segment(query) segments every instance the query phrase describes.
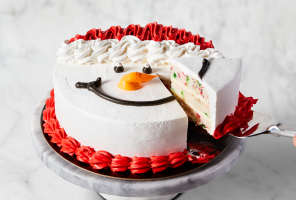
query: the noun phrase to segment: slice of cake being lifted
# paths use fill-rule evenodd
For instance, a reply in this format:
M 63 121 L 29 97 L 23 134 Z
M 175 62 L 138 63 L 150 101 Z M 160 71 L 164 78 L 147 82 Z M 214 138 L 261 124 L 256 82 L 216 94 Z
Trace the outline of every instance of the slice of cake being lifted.
M 226 116 L 233 113 L 238 103 L 239 91 L 239 86 L 241 78 L 241 74 L 242 68 L 240 59 L 218 58 L 208 58 L 209 65 L 204 75 L 199 74 L 203 64 L 204 58 L 175 58 L 173 59 L 169 59 L 171 78 L 171 91 L 176 97 L 178 101 L 185 111 L 190 120 L 206 129 L 209 134 L 213 135 L 217 126 L 222 123 Z

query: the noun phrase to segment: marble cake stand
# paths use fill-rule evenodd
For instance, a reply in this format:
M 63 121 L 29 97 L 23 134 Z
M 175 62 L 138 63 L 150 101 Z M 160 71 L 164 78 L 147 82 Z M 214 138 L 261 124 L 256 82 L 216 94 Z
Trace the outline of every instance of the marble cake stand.
M 110 178 L 89 172 L 70 163 L 55 153 L 47 143 L 40 127 L 40 115 L 46 100 L 49 96 L 49 92 L 40 102 L 37 106 L 34 112 L 31 125 L 32 130 L 31 133 L 33 144 L 38 156 L 47 167 L 62 178 L 72 183 L 87 189 L 93 190 L 101 194 L 105 199 L 112 200 L 117 199 L 130 200 L 169 200 L 181 193 L 186 191 L 206 184 L 213 180 L 218 178 L 228 171 L 237 162 L 245 147 L 246 143 L 246 139 L 242 139 L 234 138 L 225 150 L 217 157 L 208 163 L 187 173 L 171 178 L 158 179 L 149 181 L 145 180 L 126 180 Z

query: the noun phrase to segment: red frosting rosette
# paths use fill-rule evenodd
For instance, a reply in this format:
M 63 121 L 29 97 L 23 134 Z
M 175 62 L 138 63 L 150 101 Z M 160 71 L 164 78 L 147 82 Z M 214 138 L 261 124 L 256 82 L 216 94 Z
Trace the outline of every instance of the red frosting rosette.
M 79 148 L 81 144 L 76 140 L 70 136 L 68 138 L 62 139 L 61 144 L 62 147 L 60 151 L 61 151 L 68 154 L 72 156 L 76 153 L 77 149 L 78 148 Z
M 99 151 L 95 152 L 91 158 L 90 157 L 89 164 L 95 169 L 105 169 L 109 167 L 112 161 L 113 156 L 109 153 L 105 151 Z
M 150 160 L 148 158 L 142 157 L 133 157 L 129 168 L 131 172 L 131 173 L 136 174 L 140 174 L 145 173 L 150 170 L 151 166 L 150 164 Z
M 65 132 L 63 128 L 59 128 L 61 129 L 57 129 L 52 133 L 52 137 L 51 142 L 56 144 L 60 147 L 62 147 L 62 140 L 67 138 L 67 134 Z
M 152 156 L 151 159 L 151 168 L 154 173 L 158 172 L 163 171 L 170 166 L 170 162 L 168 158 L 169 157 L 163 156 Z
M 54 89 L 52 89 L 50 93 L 50 97 L 54 97 Z
M 54 97 L 51 97 L 47 99 L 46 102 L 46 108 L 50 108 L 50 107 L 54 108 L 55 106 Z
M 89 163 L 90 158 L 92 158 L 94 153 L 95 153 L 95 152 L 94 148 L 87 146 L 82 146 L 78 148 L 77 147 L 75 154 L 78 161 L 86 163 Z
M 132 159 L 128 157 L 125 157 L 120 155 L 116 155 L 113 159 L 110 167 L 113 172 L 123 172 L 129 169 L 129 168 L 131 164 Z
M 184 164 L 187 160 L 187 155 L 183 152 L 178 152 L 176 153 L 171 153 L 168 157 L 170 163 L 170 167 L 172 168 L 176 168 Z
M 48 107 L 50 108 L 46 108 L 43 112 L 43 121 L 46 122 L 50 120 L 50 119 L 54 119 L 56 118 L 55 109 L 54 107 Z
M 53 132 L 58 129 L 60 128 L 59 122 L 56 119 L 52 118 L 48 120 L 43 124 L 44 130 L 44 132 L 48 134 L 50 136 L 52 136 Z

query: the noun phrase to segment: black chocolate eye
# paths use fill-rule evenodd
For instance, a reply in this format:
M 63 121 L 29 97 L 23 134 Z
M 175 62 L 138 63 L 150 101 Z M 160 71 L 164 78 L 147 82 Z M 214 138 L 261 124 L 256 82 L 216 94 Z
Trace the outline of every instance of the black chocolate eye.
M 143 68 L 143 70 L 142 68 L 143 73 L 150 74 L 152 73 L 152 69 L 150 65 L 147 63 Z
M 115 66 L 114 67 L 114 71 L 117 73 L 123 72 L 124 70 L 124 68 L 121 62 L 120 62 Z

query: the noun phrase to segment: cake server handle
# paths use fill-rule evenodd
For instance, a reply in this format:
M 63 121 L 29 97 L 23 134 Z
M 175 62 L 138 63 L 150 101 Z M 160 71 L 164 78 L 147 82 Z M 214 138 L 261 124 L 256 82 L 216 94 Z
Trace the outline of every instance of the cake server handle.
M 272 136 L 281 137 L 279 136 L 293 138 L 296 134 L 296 127 L 291 126 L 282 124 L 283 123 L 279 123 L 278 125 L 271 126 L 268 130 L 270 134 L 274 135 Z

